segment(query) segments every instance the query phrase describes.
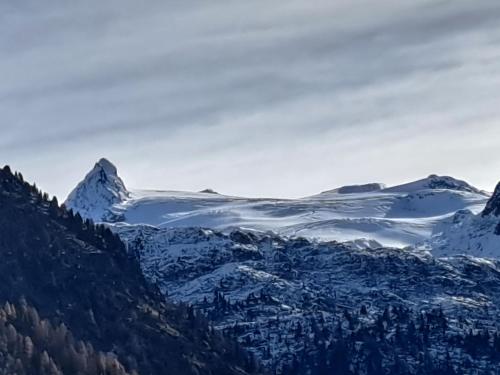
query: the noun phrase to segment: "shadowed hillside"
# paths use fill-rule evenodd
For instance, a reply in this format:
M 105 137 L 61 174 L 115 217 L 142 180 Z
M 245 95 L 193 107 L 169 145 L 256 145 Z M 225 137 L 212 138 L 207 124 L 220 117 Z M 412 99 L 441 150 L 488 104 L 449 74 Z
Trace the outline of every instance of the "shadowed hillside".
M 62 327 L 67 330 L 60 342 L 61 347 L 68 346 L 68 342 L 75 342 L 75 348 L 92 347 L 96 357 L 115 358 L 113 367 L 123 373 L 136 371 L 140 374 L 245 374 L 244 368 L 254 368 L 253 364 L 236 346 L 209 332 L 207 326 L 189 307 L 168 305 L 155 287 L 146 284 L 136 261 L 127 256 L 122 241 L 103 226 L 97 226 L 58 206 L 57 201 L 41 194 L 36 187 L 25 183 L 19 174 L 12 174 L 7 166 L 0 173 L 0 301 L 2 305 L 8 301 L 25 307 L 17 307 L 22 311 L 33 311 L 56 332 Z M 0 318 L 5 322 L 10 321 L 12 340 L 33 343 L 33 359 L 48 361 L 53 373 L 84 374 L 90 372 L 69 370 L 72 361 L 57 359 L 48 342 L 29 336 L 34 334 L 33 323 L 28 330 L 15 316 L 0 311 Z M 31 360 L 12 346 L 0 353 L 11 352 L 11 358 L 21 363 Z M 26 363 L 27 374 L 39 374 L 34 369 L 41 366 Z M 4 366 L 6 373 L 19 373 L 6 368 L 5 361 L 0 360 L 0 366 Z M 115 374 L 120 372 L 98 371 L 97 373 Z

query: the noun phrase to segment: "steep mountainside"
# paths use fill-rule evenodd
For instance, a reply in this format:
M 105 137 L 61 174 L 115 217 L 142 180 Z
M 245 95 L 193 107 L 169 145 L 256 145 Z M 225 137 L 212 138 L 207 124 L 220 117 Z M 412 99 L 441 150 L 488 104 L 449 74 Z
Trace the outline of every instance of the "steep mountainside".
M 21 175 L 13 175 L 7 167 L 0 171 L 0 301 L 18 302 L 23 297 L 24 304 L 56 327 L 64 327 L 60 343 L 71 349 L 71 336 L 100 351 L 116 357 L 116 363 L 124 366 L 124 371 L 136 371 L 140 374 L 244 374 L 239 364 L 244 364 L 245 357 L 235 345 L 229 344 L 217 335 L 210 334 L 202 321 L 187 306 L 174 306 L 166 303 L 156 287 L 147 284 L 135 259 L 126 253 L 123 243 L 110 230 L 92 223 L 59 207 L 56 200 L 48 201 L 48 197 L 23 181 Z M 12 328 L 5 342 L 16 342 L 11 338 L 18 337 L 24 340 L 35 333 L 22 322 L 17 322 L 6 308 L 4 316 L 0 310 L 0 320 L 9 321 Z M 34 352 L 47 359 L 43 351 L 55 354 L 46 344 L 33 337 L 35 344 Z M 7 346 L 7 352 L 15 356 L 17 346 Z M 68 362 L 64 359 L 55 366 Z M 83 345 L 74 344 L 83 351 Z M 68 370 L 64 374 L 77 374 Z M 43 334 L 35 337 L 52 337 Z
M 109 181 L 121 181 L 114 167 L 100 168 L 101 161 L 97 165 L 68 197 L 66 204 L 86 217 L 105 222 L 125 222 L 129 224 L 146 224 L 164 228 L 201 226 L 226 231 L 239 227 L 264 232 L 270 230 L 285 236 L 300 236 L 312 239 L 346 241 L 351 241 L 363 238 L 376 241 L 387 246 L 405 247 L 429 239 L 435 225 L 460 210 L 469 209 L 475 212 L 482 210 L 489 196 L 462 181 L 447 177 L 432 176 L 412 183 L 386 189 L 382 184 L 372 184 L 344 187 L 302 199 L 287 200 L 279 199 L 251 199 L 226 196 L 211 192 L 190 193 L 186 192 L 125 190 Z

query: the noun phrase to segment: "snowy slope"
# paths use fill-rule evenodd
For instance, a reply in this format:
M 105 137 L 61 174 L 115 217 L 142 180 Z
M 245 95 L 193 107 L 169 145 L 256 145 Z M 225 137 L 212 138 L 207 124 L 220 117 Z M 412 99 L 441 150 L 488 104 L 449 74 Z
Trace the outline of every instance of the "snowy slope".
M 121 221 L 131 224 L 146 224 L 162 228 L 179 227 L 204 227 L 222 230 L 229 230 L 236 227 L 264 232 L 269 230 L 285 236 L 300 236 L 322 240 L 354 241 L 361 238 L 377 241 L 382 245 L 403 247 L 427 240 L 431 235 L 436 224 L 449 217 L 459 210 L 466 209 L 476 212 L 482 210 L 488 198 L 487 194 L 476 189 L 464 182 L 447 177 L 432 176 L 409 184 L 388 188 L 381 184 L 372 184 L 343 187 L 306 198 L 289 200 L 281 199 L 251 199 L 221 195 L 213 192 L 192 193 L 188 192 L 164 191 L 126 190 L 114 167 L 100 161 L 96 166 L 69 196 L 65 205 L 78 211 L 84 216 L 99 221 L 114 222 Z M 102 169 L 101 163 L 108 167 Z
M 428 245 L 436 256 L 447 256 L 457 254 L 467 254 L 479 257 L 496 258 L 500 258 L 500 184 L 499 184 L 483 211 L 476 214 L 467 210 L 458 211 L 454 216 L 447 219 L 434 228 L 434 232 Z

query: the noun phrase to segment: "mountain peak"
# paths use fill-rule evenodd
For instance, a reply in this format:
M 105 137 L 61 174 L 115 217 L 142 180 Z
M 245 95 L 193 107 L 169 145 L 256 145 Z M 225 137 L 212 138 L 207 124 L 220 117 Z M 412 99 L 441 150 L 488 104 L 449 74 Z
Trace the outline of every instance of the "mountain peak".
M 122 180 L 118 175 L 117 169 L 115 165 L 105 158 L 101 158 L 94 166 L 93 168 L 69 195 L 65 203 L 68 208 L 80 213 L 85 218 L 89 218 L 97 222 L 103 221 L 106 216 L 110 214 L 110 210 L 113 205 L 121 202 L 128 198 L 130 194 L 126 188 Z
M 95 164 L 94 169 L 99 168 L 105 171 L 107 174 L 112 175 L 117 175 L 117 169 L 115 165 L 107 159 L 106 158 L 102 158 Z

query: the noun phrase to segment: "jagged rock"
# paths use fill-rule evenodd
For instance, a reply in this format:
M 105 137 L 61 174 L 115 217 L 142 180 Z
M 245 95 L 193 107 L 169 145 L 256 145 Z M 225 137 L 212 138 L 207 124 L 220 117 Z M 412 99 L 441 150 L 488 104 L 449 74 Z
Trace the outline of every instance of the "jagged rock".
M 497 185 L 493 194 L 487 203 L 485 208 L 482 213 L 482 216 L 495 215 L 493 216 L 499 217 L 500 215 L 500 183 Z

